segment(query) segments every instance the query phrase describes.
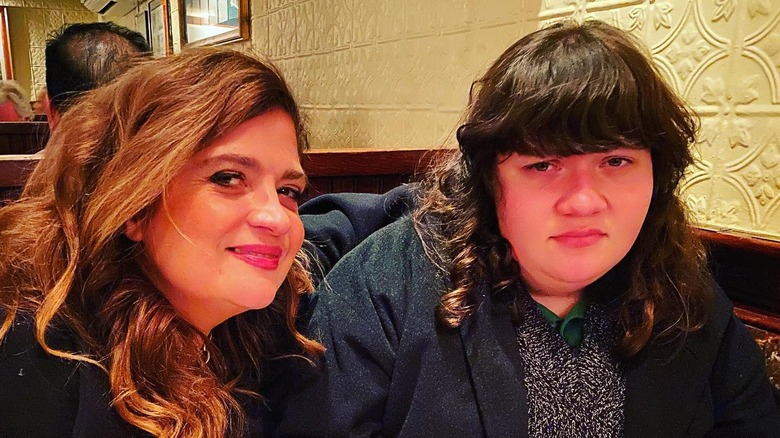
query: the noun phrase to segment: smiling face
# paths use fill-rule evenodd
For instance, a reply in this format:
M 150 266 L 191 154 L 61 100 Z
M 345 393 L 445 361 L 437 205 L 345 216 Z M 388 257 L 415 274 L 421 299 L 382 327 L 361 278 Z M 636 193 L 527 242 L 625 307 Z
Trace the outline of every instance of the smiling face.
M 642 149 L 619 148 L 608 152 L 560 157 L 543 157 L 513 154 L 499 160 L 497 167 L 497 214 L 502 235 L 510 242 L 514 256 L 521 268 L 521 275 L 533 294 L 559 296 L 576 295 L 611 269 L 627 254 L 637 237 L 647 214 L 653 191 L 653 173 L 650 151 Z
M 192 157 L 182 170 L 169 183 L 161 201 L 146 218 L 127 222 L 126 234 L 131 240 L 143 242 L 144 253 L 140 261 L 154 283 L 184 318 L 205 333 L 227 319 L 247 310 L 264 308 L 270 304 L 291 267 L 303 240 L 303 226 L 297 211 L 300 194 L 306 186 L 306 180 L 299 159 L 295 127 L 289 115 L 281 110 L 273 110 L 243 123 Z

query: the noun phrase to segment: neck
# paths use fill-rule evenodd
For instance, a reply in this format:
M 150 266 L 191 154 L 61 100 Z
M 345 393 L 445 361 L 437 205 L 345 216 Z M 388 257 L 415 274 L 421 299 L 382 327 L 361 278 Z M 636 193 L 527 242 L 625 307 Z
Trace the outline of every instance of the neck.
M 563 295 L 554 295 L 546 294 L 541 292 L 531 291 L 530 295 L 533 300 L 547 308 L 561 318 L 565 317 L 582 297 L 582 289 L 574 292 Z

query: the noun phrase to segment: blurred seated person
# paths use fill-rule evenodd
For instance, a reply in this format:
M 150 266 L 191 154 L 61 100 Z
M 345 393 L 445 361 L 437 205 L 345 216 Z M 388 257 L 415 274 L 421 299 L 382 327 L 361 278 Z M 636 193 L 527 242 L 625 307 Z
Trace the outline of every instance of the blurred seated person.
M 66 25 L 53 34 L 47 42 L 45 53 L 47 97 L 44 101 L 44 108 L 51 130 L 56 125 L 60 117 L 73 103 L 75 98 L 86 92 L 110 81 L 131 66 L 136 58 L 152 51 L 142 34 L 110 22 L 95 22 L 93 23 L 77 23 Z
M 29 101 L 25 96 L 21 86 L 16 81 L 10 80 L 0 81 L 0 121 L 11 122 L 26 121 L 32 119 L 33 113 Z

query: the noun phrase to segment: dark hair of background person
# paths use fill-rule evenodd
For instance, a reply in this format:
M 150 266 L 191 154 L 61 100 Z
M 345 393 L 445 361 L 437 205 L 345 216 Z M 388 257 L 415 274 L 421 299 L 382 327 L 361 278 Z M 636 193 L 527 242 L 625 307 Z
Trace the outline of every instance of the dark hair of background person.
M 675 192 L 686 168 L 693 160 L 689 150 L 698 128 L 698 120 L 662 79 L 645 49 L 627 33 L 598 22 L 575 23 L 561 22 L 522 38 L 504 52 L 482 77 L 473 84 L 465 121 L 456 132 L 461 153 L 430 173 L 414 221 L 430 255 L 449 273 L 450 290 L 441 297 L 436 320 L 445 327 L 456 327 L 475 310 L 477 289 L 486 284 L 496 293 L 522 280 L 508 241 L 500 235 L 496 211 L 496 168 L 499 158 L 513 152 L 544 156 L 563 156 L 607 151 L 623 146 L 648 149 L 652 157 L 654 191 L 648 213 L 637 240 L 624 259 L 585 291 L 589 299 L 608 301 L 618 300 L 623 333 L 620 350 L 624 358 L 637 354 L 655 335 L 683 335 L 702 326 L 711 296 L 712 278 L 706 266 L 706 253 L 690 229 L 685 209 Z
M 19 314 L 34 318 L 36 339 L 47 353 L 68 359 L 89 362 L 108 370 L 113 405 L 123 420 L 156 436 L 223 436 L 228 432 L 240 434 L 246 417 L 236 397 L 242 394 L 258 397 L 258 382 L 263 382 L 269 359 L 294 354 L 315 354 L 322 346 L 302 336 L 294 327 L 299 293 L 312 287 L 300 253 L 273 302 L 267 309 L 245 312 L 217 326 L 206 336 L 184 320 L 143 272 L 135 257 L 140 246 L 123 235 L 124 225 L 132 218 L 140 219 L 161 205 L 164 188 L 191 157 L 246 121 L 276 108 L 287 112 L 295 124 L 300 154 L 308 147 L 297 104 L 281 74 L 271 64 L 234 51 L 198 48 L 176 56 L 142 62 L 109 84 L 86 93 L 53 132 L 45 155 L 33 172 L 20 200 L 0 209 L 0 313 L 6 312 L 0 331 L 1 341 Z M 77 334 L 84 351 L 59 351 L 47 345 L 47 334 L 64 327 Z M 203 344 L 209 355 L 204 355 L 198 344 Z
M 151 50 L 145 38 L 139 33 L 111 22 L 94 22 L 69 24 L 54 32 L 47 41 L 45 52 L 46 74 L 46 85 L 51 104 L 60 114 L 70 107 L 73 98 L 113 79 L 128 67 L 128 61 L 141 54 L 149 54 Z

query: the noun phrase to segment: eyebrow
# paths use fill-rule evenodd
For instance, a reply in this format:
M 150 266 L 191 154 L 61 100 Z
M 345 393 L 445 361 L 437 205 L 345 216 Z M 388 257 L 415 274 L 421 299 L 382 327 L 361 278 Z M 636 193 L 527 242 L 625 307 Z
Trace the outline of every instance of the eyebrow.
M 210 157 L 203 160 L 202 164 L 207 165 L 216 162 L 227 162 L 248 168 L 254 171 L 260 172 L 263 166 L 254 158 L 238 154 L 223 154 L 216 156 Z M 304 186 L 308 185 L 308 177 L 302 172 L 295 169 L 289 169 L 283 173 L 282 180 L 301 180 Z

